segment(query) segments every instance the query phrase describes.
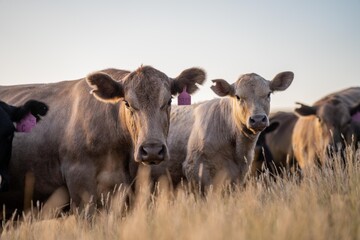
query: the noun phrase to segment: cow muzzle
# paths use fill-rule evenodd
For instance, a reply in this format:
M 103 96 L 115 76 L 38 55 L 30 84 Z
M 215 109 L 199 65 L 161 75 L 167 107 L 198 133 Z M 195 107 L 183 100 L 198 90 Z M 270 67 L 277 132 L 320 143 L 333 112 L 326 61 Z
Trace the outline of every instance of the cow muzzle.
M 143 144 L 139 147 L 138 154 L 138 161 L 146 165 L 155 165 L 160 163 L 168 158 L 168 153 L 166 145 L 161 143 L 145 143 L 147 144 Z
M 268 125 L 269 127 L 269 121 L 267 115 L 263 114 L 256 114 L 258 115 L 253 115 L 249 117 L 247 124 L 248 127 L 252 132 L 257 133 L 263 131 Z

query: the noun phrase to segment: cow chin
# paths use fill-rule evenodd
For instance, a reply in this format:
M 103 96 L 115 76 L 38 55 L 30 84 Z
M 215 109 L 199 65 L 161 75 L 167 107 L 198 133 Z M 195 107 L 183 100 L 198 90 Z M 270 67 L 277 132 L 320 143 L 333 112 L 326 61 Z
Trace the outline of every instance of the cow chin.
M 146 162 L 142 161 L 141 163 L 146 166 L 157 165 L 160 163 L 161 163 L 161 161 L 159 162 L 154 161 L 150 162 Z
M 262 125 L 252 126 L 250 127 L 249 125 L 248 128 L 253 134 L 257 134 L 263 131 L 267 126 L 266 124 L 260 124 Z

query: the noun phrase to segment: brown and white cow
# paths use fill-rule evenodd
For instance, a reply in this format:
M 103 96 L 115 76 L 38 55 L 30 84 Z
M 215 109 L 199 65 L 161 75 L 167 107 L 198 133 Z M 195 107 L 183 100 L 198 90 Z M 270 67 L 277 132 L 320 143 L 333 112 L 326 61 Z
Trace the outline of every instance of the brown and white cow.
M 360 87 L 352 87 L 333 93 L 322 98 L 314 103 L 313 106 L 309 106 L 302 104 L 294 111 L 301 116 L 300 117 L 295 125 L 293 133 L 292 142 L 295 157 L 302 169 L 315 165 L 323 165 L 330 156 L 332 152 L 342 150 L 345 135 L 349 135 L 349 126 L 352 121 L 351 115 L 360 99 Z
M 170 78 L 163 73 L 149 66 L 143 66 L 132 72 L 115 69 L 108 69 L 93 73 L 82 79 L 55 83 L 11 86 L 4 86 L 0 88 L 0 98 L 12 104 L 21 104 L 34 96 L 51 106 L 47 118 L 43 120 L 43 127 L 36 129 L 30 133 L 15 137 L 13 148 L 13 163 L 9 173 L 18 178 L 23 175 L 26 170 L 33 170 L 35 178 L 35 194 L 42 197 L 47 197 L 56 190 L 65 191 L 64 187 L 68 189 L 74 207 L 82 207 L 93 199 L 95 204 L 99 201 L 101 194 L 106 194 L 117 186 L 130 184 L 129 163 L 133 161 L 149 164 L 156 164 L 169 159 L 167 140 L 169 125 L 172 95 L 180 93 L 185 86 L 189 93 L 195 92 L 198 88 L 195 84 L 202 84 L 205 79 L 205 72 L 197 68 L 185 69 L 177 78 Z M 20 184 L 13 187 L 22 187 Z M 90 94 L 89 84 L 92 89 Z
M 270 108 L 270 94 L 275 91 L 282 91 L 288 88 L 292 81 L 294 76 L 293 72 L 281 72 L 273 80 L 269 81 L 254 73 L 242 75 L 235 83 L 231 84 L 222 79 L 212 80 L 216 84 L 210 88 L 219 96 L 228 96 L 225 98 L 215 99 L 190 106 L 180 106 L 173 109 L 171 113 L 171 123 L 168 141 L 171 158 L 170 161 L 162 163 L 158 166 L 152 166 L 152 174 L 156 179 L 162 172 L 169 171 L 174 185 L 181 180 L 181 169 L 182 165 L 187 179 L 196 183 L 201 183 L 205 186 L 212 184 L 214 177 L 223 170 L 231 181 L 243 183 L 252 161 L 256 142 L 260 132 L 269 125 L 268 116 Z

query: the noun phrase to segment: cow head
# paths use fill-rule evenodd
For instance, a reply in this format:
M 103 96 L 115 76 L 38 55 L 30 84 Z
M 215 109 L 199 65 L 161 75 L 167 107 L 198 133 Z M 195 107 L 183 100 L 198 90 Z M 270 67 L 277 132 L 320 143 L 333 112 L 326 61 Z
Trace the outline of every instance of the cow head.
M 143 66 L 136 70 L 126 75 L 121 81 L 117 82 L 108 74 L 101 72 L 92 74 L 87 77 L 88 84 L 93 88 L 92 92 L 97 99 L 106 102 L 121 102 L 120 106 L 121 122 L 130 135 L 132 140 L 134 152 L 134 158 L 136 162 L 141 162 L 145 164 L 156 164 L 168 159 L 169 155 L 166 141 L 170 122 L 171 96 L 182 92 L 185 86 L 189 94 L 194 93 L 198 88 L 195 84 L 202 84 L 205 79 L 205 73 L 202 69 L 194 68 L 188 69 L 184 71 L 176 78 L 170 78 L 163 73 L 149 66 Z
M 360 140 L 360 102 L 354 106 L 350 108 L 350 113 L 352 120 L 351 118 L 351 123 L 346 125 L 346 126 L 342 131 L 342 132 L 344 135 L 346 143 L 350 145 L 355 143 L 355 147 L 358 147 L 358 145 L 357 145 Z
M 352 121 L 359 122 L 360 122 L 360 102 L 354 106 L 350 108 L 350 112 L 352 119 Z
M 321 149 L 328 149 L 327 154 L 335 150 L 342 150 L 339 146 L 343 147 L 342 143 L 344 143 L 344 136 L 349 134 L 351 130 L 352 116 L 356 110 L 358 106 L 350 107 L 337 98 L 330 98 L 317 104 L 313 106 L 308 106 L 299 102 L 300 107 L 295 109 L 295 112 L 301 116 L 309 116 L 313 117 L 316 130 L 315 134 L 318 142 L 322 143 Z
M 11 156 L 12 146 L 12 142 L 14 135 L 15 130 L 14 122 L 19 122 L 24 119 L 27 115 L 31 113 L 38 120 L 40 120 L 40 116 L 44 116 L 48 111 L 48 107 L 45 103 L 39 102 L 35 100 L 29 100 L 22 106 L 17 107 L 9 105 L 7 103 L 0 101 L 0 191 L 6 190 L 7 178 L 7 171 Z
M 266 128 L 269 124 L 268 116 L 270 109 L 270 95 L 275 91 L 282 91 L 288 88 L 292 82 L 294 75 L 292 72 L 283 72 L 276 75 L 273 80 L 269 81 L 254 73 L 242 75 L 235 83 L 231 84 L 222 79 L 211 80 L 216 84 L 210 88 L 219 96 L 230 96 L 232 99 L 234 116 L 237 124 L 245 131 L 253 134 L 257 134 Z

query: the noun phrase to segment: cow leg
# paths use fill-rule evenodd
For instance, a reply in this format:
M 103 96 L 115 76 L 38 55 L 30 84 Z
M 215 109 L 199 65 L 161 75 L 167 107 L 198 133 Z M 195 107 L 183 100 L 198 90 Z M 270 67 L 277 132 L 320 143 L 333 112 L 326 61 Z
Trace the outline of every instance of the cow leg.
M 189 157 L 188 156 L 186 160 L 183 164 L 183 170 L 185 174 L 187 179 L 190 183 L 193 188 L 194 191 L 199 193 L 202 194 L 205 192 L 205 188 L 207 188 L 211 183 L 210 172 L 209 167 L 206 163 L 208 162 L 203 159 L 204 158 L 197 157 L 195 161 Z
M 51 196 L 47 199 L 43 207 L 41 212 L 43 220 L 44 219 L 49 219 L 56 216 L 61 210 L 63 208 L 70 203 L 70 196 L 68 190 L 65 186 L 61 186 L 53 192 Z
M 236 178 L 238 180 L 234 181 L 240 185 L 238 186 L 244 186 L 246 181 L 246 179 L 250 172 L 253 159 L 251 158 L 253 157 L 247 157 L 249 158 L 244 157 L 246 158 L 242 161 L 239 161 L 238 164 L 238 174 Z
M 70 165 L 64 173 L 66 183 L 71 200 L 71 208 L 73 212 L 83 213 L 87 216 L 91 216 L 95 211 L 95 205 L 97 198 L 96 167 L 91 163 L 94 162 L 90 159 L 82 159 L 83 163 L 75 164 Z
M 30 171 L 25 174 L 24 194 L 24 202 L 23 206 L 24 212 L 26 212 L 30 210 L 32 205 L 34 190 L 35 180 L 34 173 Z
M 71 199 L 71 204 L 70 206 L 73 212 L 76 212 L 80 214 L 85 214 L 85 216 L 90 216 L 94 214 L 95 212 L 95 203 L 96 199 L 93 199 L 97 197 L 95 192 L 93 191 L 95 190 L 87 189 L 84 187 L 79 188 L 76 186 L 72 185 L 68 185 L 69 192 Z M 95 184 L 93 189 L 97 189 Z
M 24 187 L 24 191 L 11 191 L 3 193 L 0 197 L 1 199 L 0 204 L 5 206 L 6 214 L 7 215 L 11 212 L 12 212 L 16 209 L 19 214 L 22 210 L 26 213 L 24 214 L 30 213 L 31 209 L 34 191 L 35 179 L 33 172 L 30 171 L 25 174 Z
M 130 184 L 130 178 L 128 168 L 124 163 L 129 160 L 124 156 L 114 156 L 111 152 L 98 157 L 95 159 L 83 157 L 77 163 L 67 160 L 62 166 L 66 184 L 71 198 L 71 209 L 76 212 L 82 213 L 86 216 L 94 215 L 96 207 L 105 207 L 110 206 L 110 202 L 102 201 L 107 199 L 107 195 L 111 198 L 115 193 L 116 188 L 127 189 Z

